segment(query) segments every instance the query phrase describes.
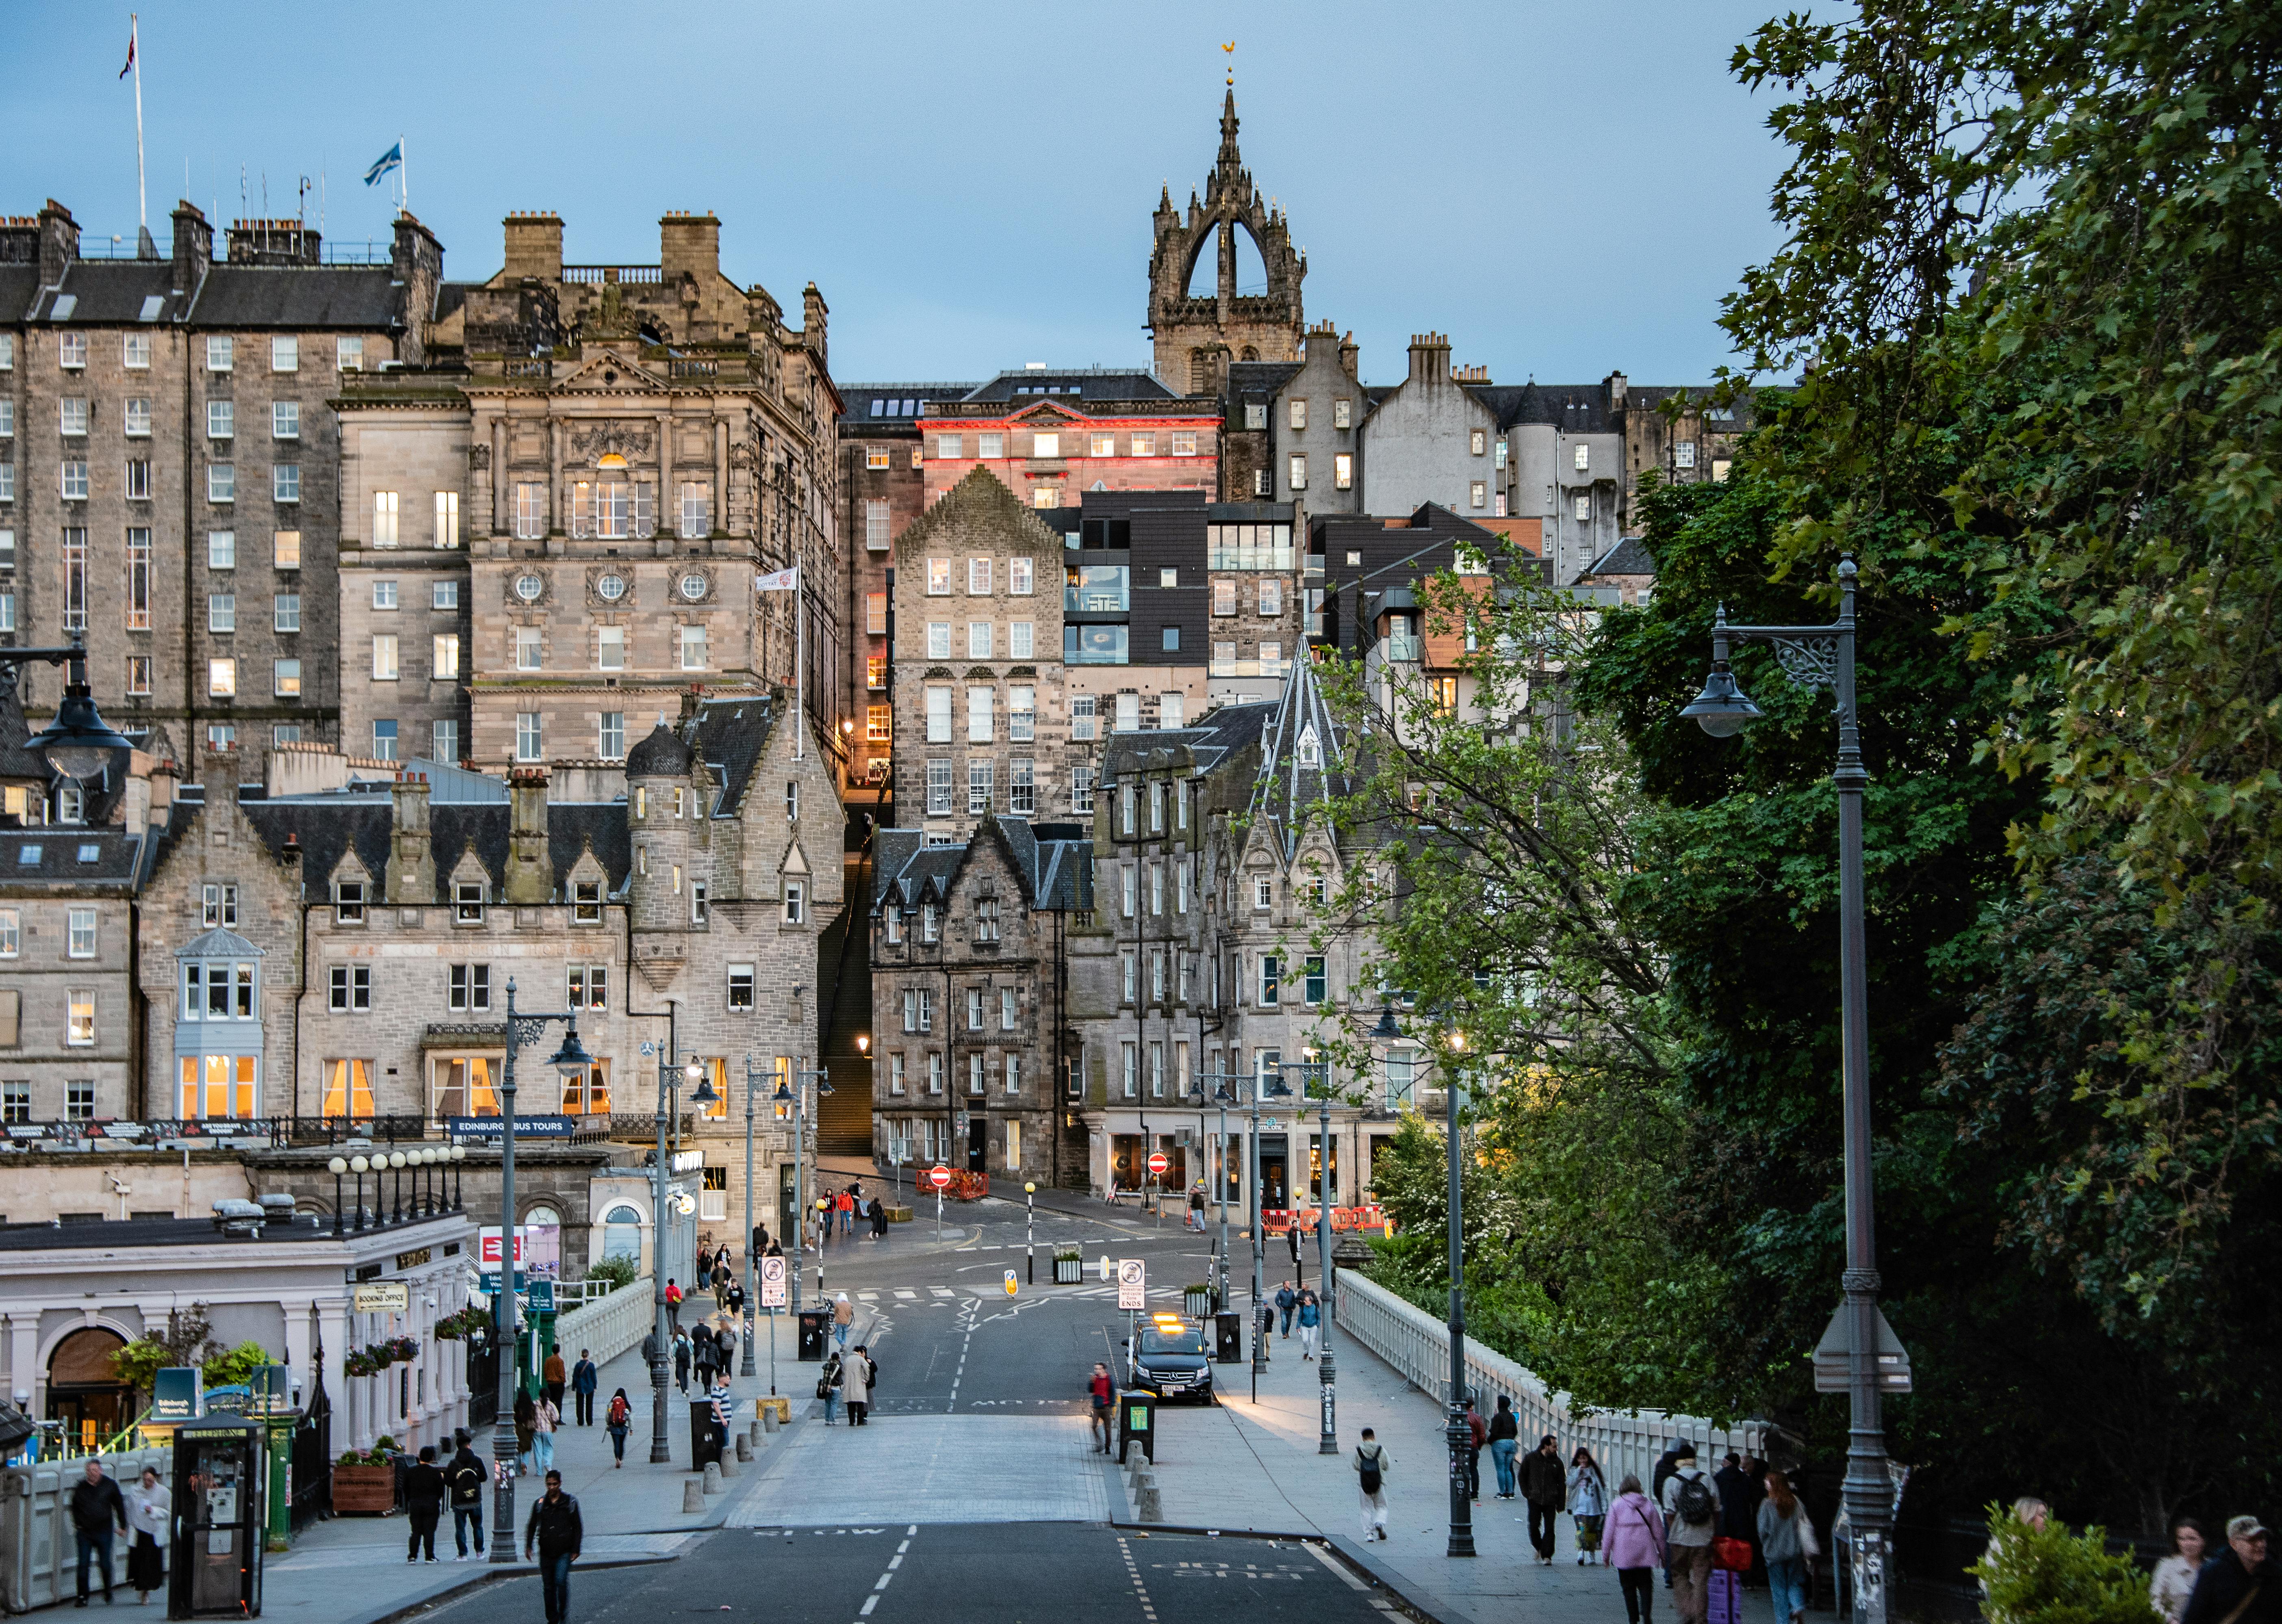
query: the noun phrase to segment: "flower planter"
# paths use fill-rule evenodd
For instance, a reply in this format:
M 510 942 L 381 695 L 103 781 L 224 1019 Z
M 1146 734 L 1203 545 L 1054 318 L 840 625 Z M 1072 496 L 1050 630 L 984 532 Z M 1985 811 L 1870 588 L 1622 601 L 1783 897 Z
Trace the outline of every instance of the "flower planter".
M 1075 1285 L 1082 1282 L 1083 1276 L 1083 1262 L 1081 1256 L 1056 1257 L 1053 1261 L 1053 1282 L 1058 1285 Z
M 392 1512 L 396 1504 L 395 1471 L 389 1465 L 332 1466 L 332 1504 L 335 1514 L 364 1514 L 384 1515 Z
M 1213 1294 L 1209 1291 L 1202 1292 L 1184 1292 L 1184 1312 L 1188 1317 L 1202 1319 L 1210 1317 L 1214 1311 Z

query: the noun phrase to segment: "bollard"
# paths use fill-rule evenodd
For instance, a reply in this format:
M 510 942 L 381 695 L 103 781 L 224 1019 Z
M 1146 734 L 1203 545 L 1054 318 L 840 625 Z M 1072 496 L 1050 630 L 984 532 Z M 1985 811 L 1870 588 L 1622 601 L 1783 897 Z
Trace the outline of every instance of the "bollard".
M 718 1495 L 722 1492 L 722 1472 L 718 1463 L 708 1462 L 703 1469 L 702 1494 L 708 1496 Z
M 684 1513 L 698 1513 L 703 1511 L 702 1499 L 704 1489 L 699 1479 L 693 1477 L 685 1480 L 683 1510 Z
M 761 1446 L 763 1440 L 762 1422 L 757 1417 L 749 1426 L 746 1437 L 749 1447 L 757 1449 Z
M 739 1473 L 736 1456 L 732 1453 L 724 1455 L 718 1464 L 720 1476 L 725 1479 L 737 1477 Z
M 779 1422 L 775 1407 L 772 1405 L 764 1408 L 761 1412 L 760 1422 L 765 1434 L 773 1434 L 779 1431 Z
M 753 1442 L 749 1435 L 743 1434 L 736 1435 L 734 1453 L 736 1460 L 740 1462 L 749 1462 L 753 1457 Z
M 1140 1489 L 1137 1497 L 1137 1519 L 1143 1523 L 1162 1523 L 1164 1519 L 1160 1492 L 1153 1475 Z

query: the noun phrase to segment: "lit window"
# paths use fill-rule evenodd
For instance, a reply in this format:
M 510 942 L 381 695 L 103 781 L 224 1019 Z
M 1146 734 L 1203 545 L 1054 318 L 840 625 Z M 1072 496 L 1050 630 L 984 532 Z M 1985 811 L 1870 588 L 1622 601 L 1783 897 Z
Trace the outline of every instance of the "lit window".
M 209 695 L 214 696 L 233 696 L 236 693 L 236 660 L 229 658 L 209 659 Z
M 1573 464 L 1575 471 L 1588 471 L 1590 467 L 1590 447 L 1588 444 L 1581 442 L 1576 445 L 1573 449 Z
M 396 680 L 399 677 L 399 639 L 394 633 L 372 636 L 372 676 L 375 680 Z
M 372 531 L 369 543 L 376 548 L 396 548 L 399 543 L 399 522 L 400 515 L 400 492 L 376 490 L 374 493 Z
M 746 963 L 733 963 L 727 966 L 727 1006 L 732 1009 L 751 1010 L 755 1006 L 755 966 Z

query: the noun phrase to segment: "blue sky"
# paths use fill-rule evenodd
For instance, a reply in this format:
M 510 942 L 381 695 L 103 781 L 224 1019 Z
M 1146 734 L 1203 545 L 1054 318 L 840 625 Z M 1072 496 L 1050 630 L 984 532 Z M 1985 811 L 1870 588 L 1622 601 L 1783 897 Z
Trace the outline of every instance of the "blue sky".
M 1412 331 L 1448 331 L 1456 361 L 1486 363 L 1496 380 L 1696 382 L 1727 356 L 1714 317 L 1741 268 L 1776 246 L 1766 198 L 1781 159 L 1764 125 L 1773 97 L 1749 95 L 1727 76 L 1729 53 L 1776 0 L 1608 3 L 1051 5 L 640 4 L 284 4 L 145 0 L 142 28 L 150 198 L 156 232 L 183 188 L 202 208 L 237 215 L 242 165 L 252 213 L 293 214 L 297 177 L 322 175 L 328 239 L 385 237 L 390 204 L 361 174 L 402 131 L 414 209 L 445 242 L 447 275 L 480 279 L 501 263 L 501 216 L 513 208 L 558 210 L 573 262 L 655 262 L 662 211 L 710 208 L 721 218 L 725 271 L 767 285 L 793 312 L 811 279 L 831 304 L 833 371 L 844 381 L 977 378 L 1024 362 L 1143 364 L 1150 215 L 1164 183 L 1182 206 L 1214 160 L 1226 41 L 1233 39 L 1245 159 L 1308 251 L 1307 315 L 1354 333 L 1367 378 L 1399 377 Z M 0 46 L 17 136 L 0 155 L 0 212 L 27 214 L 54 195 L 93 237 L 135 232 L 133 94 L 115 75 L 126 55 L 127 7 L 18 0 Z

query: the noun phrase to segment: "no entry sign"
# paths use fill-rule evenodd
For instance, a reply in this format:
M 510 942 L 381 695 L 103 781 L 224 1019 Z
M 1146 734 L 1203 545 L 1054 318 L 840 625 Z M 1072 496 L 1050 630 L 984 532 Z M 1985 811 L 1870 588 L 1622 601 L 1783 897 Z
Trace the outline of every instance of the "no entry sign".
M 1153 1176 L 1160 1177 L 1168 1171 L 1170 1166 L 1169 1158 L 1162 1152 L 1154 1152 L 1149 1157 L 1146 1164 L 1150 1173 Z
M 930 1184 L 938 1190 L 945 1188 L 951 1180 L 951 1173 L 947 1166 L 939 1164 L 931 1169 L 928 1175 Z

